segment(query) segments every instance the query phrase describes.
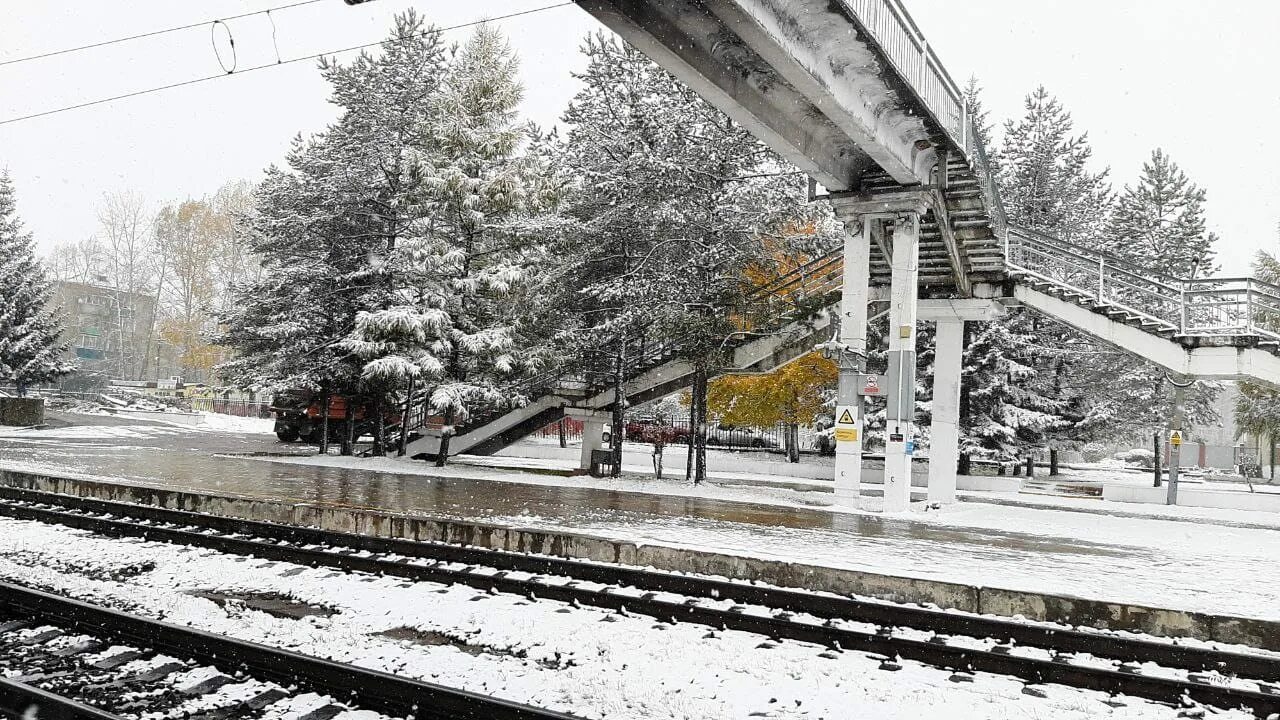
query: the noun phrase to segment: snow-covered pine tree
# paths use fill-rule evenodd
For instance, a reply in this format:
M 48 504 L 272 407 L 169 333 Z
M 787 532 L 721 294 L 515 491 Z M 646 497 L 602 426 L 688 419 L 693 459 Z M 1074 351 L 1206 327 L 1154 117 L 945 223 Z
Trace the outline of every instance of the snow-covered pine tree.
M 15 191 L 9 173 L 0 171 L 0 288 L 5 289 L 0 295 L 0 383 L 15 384 L 21 394 L 30 385 L 51 381 L 71 372 L 72 366 L 61 358 L 67 346 L 58 339 L 62 329 L 58 310 L 51 308 L 52 286 L 45 269 L 35 255 L 32 235 L 23 230 L 23 225 L 17 214 Z
M 1009 458 L 1025 448 L 1042 446 L 1049 440 L 1077 424 L 1083 410 L 1067 379 L 1074 375 L 1073 366 L 1093 350 L 1077 334 L 1025 311 L 998 321 L 968 324 L 962 392 L 962 454 Z M 1023 118 L 1005 122 L 1003 144 L 999 152 L 997 180 L 1010 222 L 1054 234 L 1075 242 L 1091 243 L 1100 233 L 1110 195 L 1105 172 L 1092 173 L 1088 167 L 1092 152 L 1085 135 L 1074 136 L 1071 116 L 1041 86 L 1026 98 Z M 970 83 L 969 104 L 982 112 L 980 93 L 975 83 Z M 978 127 L 980 137 L 990 137 L 989 126 Z
M 655 256 L 666 248 L 660 220 L 662 206 L 679 191 L 665 162 L 666 152 L 661 146 L 674 130 L 660 126 L 658 110 L 679 92 L 678 83 L 659 72 L 641 52 L 602 33 L 588 36 L 580 47 L 588 62 L 578 78 L 583 86 L 571 101 L 562 118 L 568 127 L 564 148 L 567 168 L 581 180 L 568 212 L 578 223 L 558 253 L 571 265 L 564 288 L 563 305 L 570 315 L 559 337 L 568 354 L 570 368 L 594 383 L 608 379 L 619 396 L 627 366 L 649 347 L 663 341 L 648 329 L 667 308 L 666 279 L 670 264 Z M 614 432 L 615 474 L 620 472 L 622 435 Z M 613 408 L 613 426 L 622 428 L 624 403 L 619 401 Z
M 1100 243 L 1100 249 L 1126 260 L 1148 271 L 1177 278 L 1204 277 L 1216 271 L 1216 235 L 1207 231 L 1204 213 L 1205 191 L 1192 183 L 1183 171 L 1159 148 L 1143 166 L 1141 176 L 1135 185 L 1125 187 L 1119 195 Z
M 1252 435 L 1273 449 L 1280 434 L 1280 391 L 1257 383 L 1241 382 L 1239 386 L 1240 393 L 1236 399 L 1233 414 L 1239 436 Z M 1280 285 L 1280 258 L 1271 252 L 1259 251 L 1255 256 L 1252 269 L 1252 276 L 1269 283 Z M 1280 332 L 1280 316 L 1270 314 L 1259 319 L 1260 323 L 1273 332 Z M 1268 458 L 1268 463 L 1271 467 L 1270 480 L 1275 481 L 1276 458 L 1273 451 Z
M 1216 272 L 1215 251 L 1216 236 L 1206 230 L 1204 214 L 1205 191 L 1191 182 L 1166 154 L 1158 148 L 1144 165 L 1137 184 L 1123 188 L 1112 211 L 1104 235 L 1098 240 L 1101 249 L 1147 272 L 1162 275 L 1170 279 L 1200 277 Z M 1087 414 L 1080 430 L 1114 434 L 1117 428 L 1124 428 L 1136 439 L 1164 433 L 1170 420 L 1172 388 L 1165 380 L 1165 372 L 1139 357 L 1120 354 L 1086 361 L 1081 368 L 1088 380 L 1082 385 L 1102 389 L 1087 391 Z M 1187 395 L 1184 407 L 1185 421 L 1189 427 L 1218 421 L 1213 403 L 1221 389 L 1220 383 L 1198 382 Z M 1140 309 L 1150 298 L 1134 290 L 1132 298 L 1122 298 Z M 1122 286 L 1111 291 L 1123 295 L 1126 291 Z
M 763 241 L 787 242 L 778 230 L 787 222 L 803 221 L 813 209 L 804 207 L 801 186 L 793 172 L 748 133 L 638 51 L 615 39 L 596 34 L 583 42 L 588 64 L 580 77 L 584 85 L 566 112 L 568 165 L 583 181 L 571 212 L 579 223 L 570 302 L 576 322 L 563 336 L 576 348 L 584 372 L 610 377 L 616 389 L 645 349 L 664 343 L 696 367 L 693 412 L 695 426 L 705 422 L 706 377 L 714 373 L 726 333 L 731 330 L 729 309 L 742 297 L 746 266 L 771 261 Z M 705 470 L 697 441 L 690 473 L 696 482 Z M 623 402 L 615 403 L 615 425 L 621 425 Z
M 412 342 L 373 341 L 359 348 L 350 348 L 360 312 L 391 312 L 408 303 L 397 266 L 388 261 L 404 236 L 416 233 L 429 221 L 415 199 L 424 181 L 416 159 L 430 142 L 431 113 L 443 78 L 445 50 L 439 33 L 412 11 L 396 18 L 394 30 L 377 55 L 363 53 L 347 66 L 324 60 L 320 70 L 333 89 L 331 100 L 343 110 L 336 123 L 310 139 L 296 138 L 287 159 L 288 169 L 271 168 L 255 194 L 255 210 L 240 229 L 250 250 L 262 260 L 263 270 L 257 280 L 238 289 L 238 301 L 225 321 L 224 343 L 234 348 L 238 355 L 222 367 L 223 375 L 239 385 L 265 388 L 303 387 L 351 396 L 361 393 L 380 397 L 394 389 L 394 376 L 385 381 L 377 367 L 436 368 Z
M 1105 225 L 1111 194 L 1107 180 L 1108 170 L 1093 174 L 1088 167 L 1093 153 L 1086 134 L 1073 135 L 1074 121 L 1060 103 L 1042 85 L 1025 98 L 1023 117 L 1017 121 L 1009 120 L 1005 122 L 999 179 L 1002 199 L 1010 221 L 1021 226 L 1048 232 L 1068 241 L 1087 245 L 1097 243 Z
M 298 138 L 287 158 L 289 169 L 270 168 L 255 192 L 255 210 L 237 231 L 243 234 L 243 241 L 262 261 L 262 271 L 257 280 L 235 288 L 238 300 L 221 319 L 225 330 L 220 343 L 234 349 L 234 356 L 219 368 L 221 376 L 234 385 L 268 391 L 298 387 L 347 395 L 355 390 L 359 368 L 350 363 L 335 345 L 348 331 L 362 298 L 361 279 L 367 274 L 365 256 L 368 249 L 342 220 L 323 216 L 324 197 L 314 176 L 316 160 L 326 153 L 322 141 Z
M 973 122 L 973 129 L 977 132 L 977 137 L 985 151 L 989 162 L 993 170 L 998 172 L 1000 165 L 1000 150 L 997 146 L 993 134 L 993 124 L 990 118 L 990 112 L 986 107 L 983 98 L 983 89 L 976 76 L 970 76 L 963 89 L 963 94 L 968 112 Z
M 476 410 L 521 400 L 507 397 L 509 381 L 537 366 L 541 298 L 540 283 L 552 274 L 534 272 L 544 261 L 547 230 L 554 228 L 554 211 L 562 184 L 533 128 L 519 121 L 517 110 L 523 91 L 517 77 L 518 62 L 502 35 L 494 27 L 482 26 L 442 69 L 438 88 L 415 99 L 424 114 L 402 156 L 408 179 L 382 214 L 397 226 L 395 235 L 387 234 L 386 257 L 381 263 L 386 301 L 357 314 L 354 330 L 341 345 L 363 361 L 362 380 L 369 386 L 402 386 L 412 382 L 428 390 L 431 408 L 444 417 L 445 426 L 438 463 L 446 462 L 453 426 L 467 421 Z

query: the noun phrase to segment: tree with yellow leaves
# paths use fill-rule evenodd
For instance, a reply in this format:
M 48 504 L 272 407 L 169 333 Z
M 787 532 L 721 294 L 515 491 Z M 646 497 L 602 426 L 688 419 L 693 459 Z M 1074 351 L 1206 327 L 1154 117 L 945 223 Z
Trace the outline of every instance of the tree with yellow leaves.
M 717 378 L 708 387 L 708 409 L 719 417 L 721 424 L 764 428 L 783 423 L 787 425 L 785 443 L 788 460 L 799 463 L 798 426 L 811 424 L 828 403 L 837 380 L 838 370 L 836 363 L 815 352 L 810 352 L 770 373 L 761 375 L 730 375 Z

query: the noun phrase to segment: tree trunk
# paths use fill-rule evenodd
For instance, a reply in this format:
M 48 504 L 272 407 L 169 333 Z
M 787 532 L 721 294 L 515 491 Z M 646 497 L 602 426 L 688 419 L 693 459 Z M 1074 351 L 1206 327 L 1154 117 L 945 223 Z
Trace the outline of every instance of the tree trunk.
M 610 440 L 613 462 L 610 473 L 611 477 L 620 477 L 623 457 L 623 441 L 625 418 L 625 396 L 624 392 L 625 376 L 625 350 L 626 340 L 625 335 L 620 341 L 615 357 L 614 380 L 614 402 L 612 408 L 611 422 L 612 426 Z
M 345 406 L 345 422 L 343 438 L 340 453 L 343 456 L 350 456 L 354 454 L 355 432 L 355 425 L 356 427 L 353 397 L 348 397 Z
M 566 428 L 567 418 L 561 418 L 557 425 L 558 429 L 558 433 L 559 447 L 566 449 L 567 445 Z
M 446 465 L 452 437 L 454 433 L 453 423 L 454 417 L 454 410 L 451 408 L 446 410 L 444 417 L 441 433 L 439 447 L 435 463 L 437 467 L 443 467 Z
M 696 371 L 694 377 L 694 413 L 696 417 L 695 426 L 695 455 L 693 465 L 693 481 L 695 485 L 700 485 L 706 480 L 707 398 L 707 370 L 700 366 Z
M 161 261 L 159 275 L 156 289 L 156 296 L 152 304 L 146 340 L 144 346 L 143 361 L 137 379 L 141 380 L 145 379 L 146 372 L 150 358 L 151 347 L 154 340 L 160 301 L 163 291 L 167 266 L 167 262 Z M 157 345 L 156 369 L 157 380 L 159 376 L 159 349 Z
M 686 472 L 685 479 L 687 482 L 692 480 L 694 475 L 693 469 L 694 465 L 695 447 L 695 431 L 696 427 L 695 418 L 695 411 L 696 403 L 694 399 L 694 391 L 691 389 L 689 413 L 687 423 L 687 429 L 686 444 L 687 448 L 686 459 Z
M 800 463 L 799 441 L 798 432 L 799 427 L 798 423 L 791 422 L 787 426 L 787 439 L 789 447 L 788 454 L 789 461 L 793 463 Z
M 331 395 L 327 388 L 322 390 L 321 399 L 322 406 L 321 413 L 321 434 L 319 444 L 319 450 L 321 455 L 327 455 L 329 450 L 330 424 L 330 414 L 329 410 L 331 399 Z
M 413 408 L 415 388 L 415 380 L 411 377 L 408 382 L 407 394 L 403 411 L 401 415 L 400 437 L 399 444 L 397 451 L 397 457 L 403 457 L 407 451 L 409 424 Z
M 655 475 L 655 479 L 660 480 L 663 478 L 663 456 L 664 446 L 662 442 L 655 442 L 653 448 L 653 463 Z

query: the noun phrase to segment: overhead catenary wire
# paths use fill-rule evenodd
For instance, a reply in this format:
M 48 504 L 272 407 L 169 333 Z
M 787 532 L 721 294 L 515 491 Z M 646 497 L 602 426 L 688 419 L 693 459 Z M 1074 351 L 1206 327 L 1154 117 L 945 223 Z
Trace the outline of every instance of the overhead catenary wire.
M 21 116 L 0 120 L 1 126 L 103 104 L 206 82 L 222 78 L 243 75 L 254 71 L 313 60 L 381 45 L 398 43 L 424 36 L 433 32 L 446 32 L 538 13 L 574 4 L 573 0 L 566 1 L 500 16 L 496 16 L 446 27 L 432 28 L 417 34 L 401 38 L 386 39 L 362 44 L 254 66 L 232 72 L 206 76 L 70 105 Z
M 201 27 L 209 24 L 258 15 L 313 4 L 324 0 L 300 0 L 300 1 L 270 8 L 219 18 L 212 18 L 203 21 L 146 32 L 94 43 L 51 51 L 44 53 L 7 60 L 0 61 L 0 67 L 32 61 L 131 41 L 184 30 Z

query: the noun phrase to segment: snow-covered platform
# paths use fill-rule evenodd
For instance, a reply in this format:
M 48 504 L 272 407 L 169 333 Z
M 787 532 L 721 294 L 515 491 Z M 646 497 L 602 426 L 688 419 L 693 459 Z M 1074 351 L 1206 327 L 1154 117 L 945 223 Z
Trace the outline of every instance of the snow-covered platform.
M 363 532 L 448 540 L 718 574 L 965 609 L 1280 646 L 1280 574 L 1270 572 L 1280 547 L 1280 517 L 1273 513 L 1119 505 L 1105 501 L 990 495 L 999 505 L 976 498 L 935 511 L 919 506 L 905 514 L 886 516 L 829 506 L 831 495 L 799 489 L 713 486 L 695 489 L 679 481 L 574 478 L 458 464 L 441 470 L 405 460 L 291 457 L 254 458 L 244 453 L 289 450 L 260 435 L 200 432 L 171 426 L 115 425 L 10 433 L 0 439 L 4 482 L 224 514 L 314 524 Z

